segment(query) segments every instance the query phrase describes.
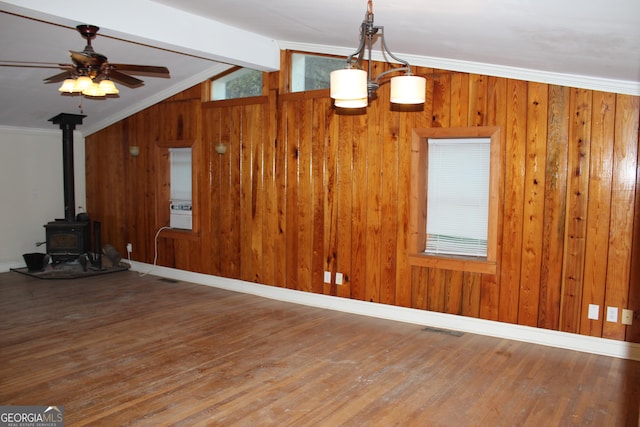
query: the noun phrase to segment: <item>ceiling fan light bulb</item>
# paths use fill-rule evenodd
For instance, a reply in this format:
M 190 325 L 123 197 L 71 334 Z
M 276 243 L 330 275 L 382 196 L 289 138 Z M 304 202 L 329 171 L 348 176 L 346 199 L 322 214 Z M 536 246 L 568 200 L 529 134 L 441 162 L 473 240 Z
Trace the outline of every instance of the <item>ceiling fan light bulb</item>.
M 90 96 L 95 97 L 105 96 L 106 94 L 103 90 L 102 91 L 97 83 L 91 83 L 88 87 L 84 89 L 82 93 L 86 96 Z
M 99 84 L 99 89 L 103 91 L 104 93 L 108 95 L 117 94 L 120 92 L 119 91 L 113 82 L 113 81 L 107 79 L 103 79 Z
M 76 80 L 74 88 L 74 92 L 84 92 L 92 83 L 93 85 L 92 79 L 87 76 L 81 76 Z
M 68 93 L 74 93 L 76 82 L 74 79 L 65 79 L 62 84 L 59 88 L 58 90 L 59 92 Z
M 425 102 L 426 92 L 426 79 L 423 77 L 410 75 L 391 77 L 390 102 L 398 104 L 421 104 Z

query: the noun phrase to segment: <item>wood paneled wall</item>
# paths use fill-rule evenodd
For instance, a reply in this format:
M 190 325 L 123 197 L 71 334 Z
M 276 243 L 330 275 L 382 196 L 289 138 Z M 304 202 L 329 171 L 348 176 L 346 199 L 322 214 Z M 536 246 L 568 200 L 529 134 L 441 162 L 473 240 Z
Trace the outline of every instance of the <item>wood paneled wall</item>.
M 640 101 L 638 97 L 486 76 L 419 68 L 418 73 L 428 77 L 427 101 L 420 111 L 400 111 L 390 106 L 386 84 L 364 114 L 337 114 L 325 90 L 288 95 L 274 83 L 261 98 L 201 103 L 203 87 L 195 87 L 86 138 L 87 202 L 90 217 L 103 223 L 103 239 L 124 253 L 126 242 L 133 242 L 133 259 L 153 264 L 155 254 L 154 235 L 166 224 L 166 164 L 162 159 L 163 147 L 190 143 L 194 148 L 194 233 L 165 230 L 158 233 L 157 264 L 165 266 L 306 291 L 635 342 L 640 342 L 640 178 L 638 160 Z M 504 146 L 501 185 L 503 204 L 499 223 L 498 274 L 492 275 L 411 266 L 408 261 L 410 160 L 411 130 L 418 127 L 500 126 Z M 604 321 L 606 306 L 636 310 L 633 327 Z M 324 284 L 323 271 L 344 274 L 344 285 Z M 600 305 L 600 320 L 587 320 L 587 304 Z M 213 148 L 220 140 L 228 146 L 227 153 L 219 156 Z M 138 158 L 128 155 L 129 145 L 141 146 Z M 277 72 L 267 81 L 278 82 Z M 376 74 L 385 66 L 375 63 Z

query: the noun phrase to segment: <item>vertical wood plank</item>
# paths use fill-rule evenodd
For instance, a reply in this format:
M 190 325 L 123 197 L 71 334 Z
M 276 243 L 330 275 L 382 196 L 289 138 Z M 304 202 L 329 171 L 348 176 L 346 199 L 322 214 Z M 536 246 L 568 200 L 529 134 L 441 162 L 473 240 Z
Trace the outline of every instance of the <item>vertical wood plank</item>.
M 635 193 L 635 178 L 637 166 L 639 121 L 640 98 L 618 94 L 616 98 L 616 111 L 621 113 L 616 115 L 615 126 L 615 132 L 611 202 L 611 226 L 609 234 L 609 262 L 607 266 L 607 274 L 605 300 L 605 305 L 620 308 L 627 308 L 629 293 L 629 283 L 633 222 L 633 212 Z M 603 326 L 603 337 L 621 340 L 625 339 L 626 326 L 620 323 L 606 322 Z
M 325 218 L 324 214 L 325 186 L 325 170 L 324 166 L 325 152 L 325 146 L 329 133 L 328 124 L 331 119 L 331 101 L 324 99 L 314 105 L 312 131 L 313 138 L 312 139 L 311 156 L 312 182 L 312 228 L 312 237 L 313 241 L 311 274 L 312 280 L 311 286 L 312 292 L 322 294 L 324 291 L 324 271 L 325 249 L 324 234 Z
M 365 115 L 357 115 L 353 117 L 354 122 L 352 146 L 352 183 L 351 187 L 352 201 L 351 236 L 352 241 L 351 248 L 351 265 L 350 286 L 351 298 L 361 300 L 366 299 L 367 265 L 368 265 L 366 245 L 367 237 L 366 233 L 367 205 L 367 132 L 368 122 Z
M 253 281 L 255 270 L 254 272 L 253 239 L 252 232 L 253 218 L 256 206 L 254 204 L 254 196 L 253 155 L 254 148 L 250 130 L 248 125 L 249 119 L 247 107 L 243 106 L 238 109 L 240 116 L 239 128 L 240 148 L 239 160 L 240 158 L 239 171 L 240 185 L 239 190 L 240 202 L 239 209 L 240 225 L 240 242 L 239 246 L 240 254 L 240 279 L 247 281 Z
M 399 127 L 398 152 L 397 208 L 396 212 L 397 218 L 397 233 L 395 253 L 396 263 L 396 276 L 394 280 L 396 284 L 395 304 L 399 306 L 408 307 L 412 306 L 412 280 L 407 280 L 411 275 L 411 267 L 408 262 L 409 248 L 409 226 L 411 173 L 411 131 L 415 126 L 415 119 L 419 112 L 401 114 Z
M 346 130 L 346 119 L 335 114 L 329 126 L 325 147 L 324 168 L 325 168 L 324 183 L 325 190 L 324 196 L 324 271 L 330 272 L 331 278 L 330 283 L 324 283 L 324 293 L 328 295 L 336 295 L 337 291 L 335 283 L 337 248 L 338 200 L 337 199 L 336 191 L 338 176 L 337 166 L 338 156 L 338 145 L 341 138 L 341 132 Z
M 427 268 L 427 281 L 428 285 L 427 296 L 427 309 L 431 311 L 444 312 L 445 308 L 446 281 L 445 272 L 446 271 L 433 268 Z
M 313 204 L 312 181 L 312 146 L 314 138 L 313 131 L 313 100 L 302 101 L 299 127 L 298 172 L 298 217 L 297 221 L 298 241 L 298 253 L 297 260 L 298 282 L 297 289 L 309 292 L 312 290 L 312 280 L 313 232 Z
M 433 80 L 433 85 L 432 98 L 431 111 L 432 115 L 431 120 L 431 127 L 450 127 L 451 101 L 451 83 L 452 75 L 448 73 L 443 73 L 445 74 L 434 75 Z
M 428 269 L 414 266 L 411 269 L 412 294 L 411 303 L 412 308 L 427 310 L 428 308 L 428 300 L 427 296 L 428 290 Z
M 287 203 L 288 171 L 290 167 L 295 167 L 295 163 L 290 165 L 288 153 L 287 131 L 289 126 L 287 113 L 288 109 L 286 103 L 279 101 L 277 104 L 278 108 L 277 117 L 277 136 L 275 144 L 275 187 L 276 195 L 275 206 L 277 214 L 276 219 L 276 239 L 274 243 L 273 264 L 274 262 L 274 279 L 277 286 L 283 287 L 287 287 L 287 229 Z
M 488 84 L 488 79 L 486 76 L 474 74 L 469 74 L 469 93 L 468 114 L 468 118 L 467 120 L 468 126 L 482 126 L 488 124 L 488 117 L 487 104 L 488 100 L 487 96 Z
M 633 311 L 632 325 L 627 327 L 625 340 L 636 343 L 640 343 L 640 286 L 637 285 L 640 283 L 640 191 L 637 190 L 640 188 L 640 167 L 637 167 L 636 169 L 634 217 L 633 244 L 631 258 L 631 267 L 629 285 L 629 297 L 628 308 Z M 640 153 L 640 135 L 638 135 L 638 147 Z
M 385 108 L 380 102 L 372 102 L 368 108 L 369 122 L 367 137 L 367 179 L 366 183 L 367 195 L 366 236 L 366 255 L 367 265 L 365 287 L 365 300 L 373 302 L 380 302 L 381 273 L 381 225 L 382 219 L 381 215 L 382 191 L 382 144 L 385 138 L 382 134 L 383 125 L 381 108 Z M 382 71 L 377 65 L 373 72 L 376 74 Z
M 337 143 L 336 164 L 337 169 L 336 174 L 337 183 L 336 190 L 337 221 L 336 226 L 336 272 L 343 274 L 343 285 L 336 285 L 336 295 L 348 298 L 352 295 L 350 287 L 351 277 L 352 215 L 353 208 L 352 195 L 353 184 L 352 165 L 353 144 L 359 136 L 354 133 L 354 122 L 353 115 L 340 120 L 340 138 Z
M 265 121 L 268 125 L 268 131 L 264 139 L 263 148 L 263 170 L 264 200 L 263 233 L 262 249 L 264 256 L 262 271 L 262 279 L 265 284 L 275 286 L 281 285 L 277 282 L 275 273 L 277 266 L 277 260 L 276 255 L 279 235 L 278 228 L 278 218 L 277 201 L 278 197 L 276 175 L 276 167 L 277 127 L 277 90 L 270 89 Z
M 448 126 L 455 127 L 465 127 L 469 125 L 469 116 L 470 98 L 474 95 L 470 95 L 470 78 L 468 74 L 464 73 L 453 73 L 450 78 L 450 103 L 449 122 Z
M 537 326 L 538 320 L 539 297 L 542 256 L 542 231 L 544 219 L 544 199 L 547 129 L 548 85 L 539 83 L 528 83 L 527 142 L 525 162 L 525 180 L 524 191 L 525 199 L 523 215 L 523 243 L 521 265 L 521 277 L 519 294 L 518 323 L 530 326 Z
M 286 205 L 286 222 L 287 226 L 286 241 L 286 287 L 292 289 L 299 289 L 298 273 L 299 241 L 298 235 L 299 231 L 298 217 L 299 218 L 299 191 L 300 186 L 299 179 L 299 159 L 300 145 L 299 124 L 301 120 L 302 108 L 302 101 L 294 101 L 285 103 L 286 113 L 286 140 L 287 162 Z
M 478 313 L 479 317 L 492 320 L 497 320 L 499 316 L 499 300 L 501 283 L 502 255 L 504 244 L 504 209 L 505 203 L 503 202 L 499 209 L 497 244 L 496 251 L 498 255 L 497 264 L 497 275 L 481 275 L 478 308 L 469 308 L 469 312 Z M 486 120 L 488 125 L 501 126 L 503 130 L 500 134 L 500 150 L 502 162 L 501 167 L 502 171 L 499 182 L 499 187 L 503 192 L 501 196 L 504 201 L 505 176 L 506 140 L 507 134 L 506 130 L 507 116 L 507 79 L 493 77 L 487 77 L 487 105 Z
M 505 167 L 504 210 L 503 246 L 498 319 L 505 322 L 516 323 L 518 314 L 519 298 L 519 289 L 521 280 L 520 269 L 522 257 L 522 245 L 525 173 L 527 100 L 527 84 L 521 81 L 507 80 L 507 115 L 505 156 L 504 163 Z
M 450 314 L 462 314 L 463 298 L 463 286 L 464 272 L 460 271 L 447 270 L 445 273 L 445 283 L 444 308 L 444 312 Z
M 480 315 L 480 300 L 482 285 L 482 274 L 464 272 L 462 283 L 462 298 L 461 315 L 478 318 Z
M 589 179 L 588 220 L 586 232 L 586 249 L 584 271 L 584 281 L 581 312 L 580 333 L 600 337 L 602 333 L 603 318 L 605 314 L 604 308 L 605 290 L 602 284 L 606 283 L 610 221 L 610 212 L 614 139 L 612 137 L 614 128 L 615 108 L 615 95 L 598 92 L 593 92 L 590 168 Z M 589 304 L 596 304 L 603 308 L 603 314 L 596 320 L 591 320 L 587 318 Z
M 399 113 L 383 107 L 390 105 L 389 96 L 389 91 L 385 90 L 378 101 L 383 108 L 384 112 L 383 134 L 381 150 L 381 205 L 380 212 L 381 216 L 380 239 L 380 303 L 395 304 L 396 288 L 396 273 L 398 214 L 398 174 L 399 164 Z
M 543 328 L 557 329 L 559 321 L 563 250 L 565 226 L 567 173 L 568 139 L 570 99 L 570 92 L 569 88 L 554 85 L 549 85 L 549 94 L 547 149 L 544 210 L 544 220 L 542 246 L 542 261 L 540 281 L 540 299 L 538 319 L 538 326 Z
M 265 144 L 264 132 L 262 126 L 265 121 L 264 114 L 265 109 L 263 104 L 259 104 L 246 107 L 247 117 L 246 122 L 248 126 L 247 132 L 251 139 L 252 153 L 251 202 L 252 206 L 251 215 L 251 228 L 252 232 L 251 239 L 252 269 L 251 267 L 252 281 L 263 284 L 264 280 L 262 277 L 263 267 L 263 221 L 265 188 L 264 184 L 263 155 L 263 148 Z
M 572 89 L 571 108 L 572 118 L 569 139 L 567 208 L 563 276 L 563 287 L 561 305 L 560 327 L 562 331 L 578 333 L 580 326 L 580 320 L 582 296 L 585 253 L 588 198 L 588 178 L 589 180 L 591 112 L 592 95 L 590 91 L 582 89 Z

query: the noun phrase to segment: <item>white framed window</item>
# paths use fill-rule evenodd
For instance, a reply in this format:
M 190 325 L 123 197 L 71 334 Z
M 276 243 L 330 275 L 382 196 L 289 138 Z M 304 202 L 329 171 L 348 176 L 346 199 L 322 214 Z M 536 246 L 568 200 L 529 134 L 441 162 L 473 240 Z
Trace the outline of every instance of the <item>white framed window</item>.
M 490 138 L 427 138 L 428 148 L 426 246 L 425 250 L 427 254 L 442 255 L 455 255 L 483 257 L 487 255 L 489 199 L 490 155 Z
M 330 84 L 330 72 L 336 70 L 344 68 L 346 63 L 345 59 L 331 57 L 327 56 L 306 54 L 302 53 L 291 53 L 291 92 L 299 92 L 312 90 L 329 88 Z
M 211 100 L 223 100 L 249 97 L 262 95 L 262 80 L 263 74 L 261 71 L 245 68 L 241 68 L 230 73 L 224 74 L 219 77 L 215 77 L 212 81 L 211 86 Z

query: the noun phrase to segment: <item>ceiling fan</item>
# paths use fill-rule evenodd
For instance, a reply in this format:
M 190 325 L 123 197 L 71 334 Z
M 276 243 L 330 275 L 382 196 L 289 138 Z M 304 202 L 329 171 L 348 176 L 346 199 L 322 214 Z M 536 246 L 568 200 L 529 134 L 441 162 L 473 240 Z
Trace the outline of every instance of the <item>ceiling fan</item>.
M 83 24 L 76 27 L 77 31 L 87 42 L 83 51 L 70 50 L 71 64 L 49 64 L 40 62 L 36 63 L 4 61 L 0 66 L 58 68 L 64 71 L 44 79 L 44 83 L 51 83 L 64 82 L 59 89 L 60 92 L 75 93 L 82 93 L 89 96 L 102 96 L 119 93 L 112 81 L 118 82 L 130 88 L 142 87 L 144 81 L 131 75 L 143 75 L 151 77 L 171 77 L 168 68 L 161 66 L 157 66 L 110 63 L 106 56 L 93 50 L 92 41 L 96 36 L 99 30 L 97 26 Z

